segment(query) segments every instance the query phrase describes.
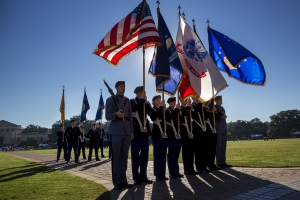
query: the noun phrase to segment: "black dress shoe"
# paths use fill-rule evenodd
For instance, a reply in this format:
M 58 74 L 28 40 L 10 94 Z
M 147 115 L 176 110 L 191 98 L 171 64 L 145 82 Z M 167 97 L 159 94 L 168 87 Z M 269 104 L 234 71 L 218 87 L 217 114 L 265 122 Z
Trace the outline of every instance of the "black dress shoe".
M 121 186 L 122 185 L 118 184 L 114 186 L 114 190 L 121 190 Z
M 141 181 L 147 184 L 152 184 L 154 182 L 152 180 L 146 179 L 147 180 L 143 180 Z
M 208 172 L 212 172 L 213 170 L 209 167 L 208 167 L 203 171 Z
M 169 177 L 172 178 L 177 178 L 177 175 L 174 175 L 170 174 Z
M 102 154 L 101 158 L 105 158 L 104 154 L 103 156 Z
M 100 161 L 102 159 L 97 158 L 99 159 L 96 159 L 96 161 Z
M 138 186 L 139 184 L 140 186 L 140 182 L 136 181 L 134 181 L 134 185 Z
M 232 165 L 228 165 L 226 162 L 223 166 L 224 167 L 232 167 Z
M 222 168 L 218 166 L 213 166 L 212 169 L 215 170 L 221 170 Z
M 132 188 L 134 186 L 132 184 L 126 183 L 122 183 L 121 186 L 127 188 Z
M 194 175 L 195 174 L 195 170 L 194 172 L 192 171 L 185 171 L 184 174 L 187 175 Z
M 164 177 L 156 177 L 156 181 L 165 181 Z
M 203 173 L 204 170 L 198 169 L 196 169 L 195 172 L 195 174 L 198 174 Z
M 176 175 L 177 177 L 182 178 L 184 177 L 184 175 L 179 173 L 179 174 Z

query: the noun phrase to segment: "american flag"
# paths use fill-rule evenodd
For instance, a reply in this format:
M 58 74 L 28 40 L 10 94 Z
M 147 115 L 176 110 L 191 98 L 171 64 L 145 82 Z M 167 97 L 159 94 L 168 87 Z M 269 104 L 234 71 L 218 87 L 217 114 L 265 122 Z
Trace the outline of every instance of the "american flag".
M 129 14 L 113 27 L 102 40 L 99 44 L 94 53 L 95 54 L 103 58 L 110 64 L 114 66 L 118 65 L 121 59 L 128 55 L 133 51 L 146 44 L 150 43 L 161 44 L 159 35 L 156 27 L 149 7 L 146 0 L 144 0 Z

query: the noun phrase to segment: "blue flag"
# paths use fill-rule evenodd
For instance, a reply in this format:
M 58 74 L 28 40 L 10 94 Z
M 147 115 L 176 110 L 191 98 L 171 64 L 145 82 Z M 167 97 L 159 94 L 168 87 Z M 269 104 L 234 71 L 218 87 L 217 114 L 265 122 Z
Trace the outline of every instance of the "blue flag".
M 104 111 L 102 111 L 104 108 L 104 103 L 102 95 L 102 90 L 101 93 L 100 98 L 97 111 L 95 119 L 95 121 L 100 120 L 102 120 L 102 112 Z
M 84 94 L 82 107 L 81 116 L 80 122 L 82 122 L 86 121 L 86 114 L 87 112 L 90 108 L 86 93 L 86 90 L 84 90 Z
M 156 79 L 156 92 L 165 92 L 173 97 L 181 83 L 183 70 L 173 41 L 169 30 L 161 14 L 158 9 L 158 31 L 162 44 L 161 46 L 156 48 L 149 70 L 149 74 L 153 75 Z
M 229 37 L 223 34 L 208 27 L 208 32 L 209 48 L 210 54 L 213 59 L 220 70 L 225 72 L 231 77 L 243 83 L 254 85 L 264 85 L 266 81 L 266 75 L 264 67 L 261 61 L 253 54 L 248 50 L 238 43 Z

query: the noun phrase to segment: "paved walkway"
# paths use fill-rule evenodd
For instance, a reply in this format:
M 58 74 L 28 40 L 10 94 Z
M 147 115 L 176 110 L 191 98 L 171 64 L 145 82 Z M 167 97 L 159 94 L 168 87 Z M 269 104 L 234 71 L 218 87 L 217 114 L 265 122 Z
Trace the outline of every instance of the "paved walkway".
M 111 181 L 111 162 L 105 158 L 100 161 L 93 160 L 90 162 L 83 160 L 77 164 L 73 160 L 68 164 L 63 161 L 55 162 L 55 155 L 50 155 L 29 153 L 18 151 L 9 154 L 43 164 L 49 167 L 61 170 L 99 183 L 105 186 L 110 192 L 112 200 L 120 199 L 124 200 L 135 199 L 140 200 L 147 199 L 145 200 L 176 199 L 180 200 L 209 199 L 222 199 L 243 200 L 247 199 L 260 200 L 282 199 L 287 200 L 300 199 L 300 168 L 237 168 L 239 167 L 228 168 L 210 173 L 205 173 L 198 175 L 190 175 L 183 178 L 170 179 L 169 181 L 154 181 L 154 183 L 149 185 L 142 184 L 129 189 L 118 191 L 113 190 L 113 185 Z M 149 161 L 148 166 L 148 179 L 156 180 L 153 174 L 153 162 Z M 127 173 L 128 181 L 132 183 L 131 168 L 131 162 L 129 159 Z M 179 168 L 183 169 L 182 164 Z

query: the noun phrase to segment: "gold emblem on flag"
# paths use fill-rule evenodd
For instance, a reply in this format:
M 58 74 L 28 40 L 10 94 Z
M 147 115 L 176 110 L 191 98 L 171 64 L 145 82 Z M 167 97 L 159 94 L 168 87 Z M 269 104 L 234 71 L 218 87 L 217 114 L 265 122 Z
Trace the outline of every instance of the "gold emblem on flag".
M 172 44 L 172 39 L 170 38 L 169 37 L 166 41 L 167 49 L 168 51 L 171 46 Z

